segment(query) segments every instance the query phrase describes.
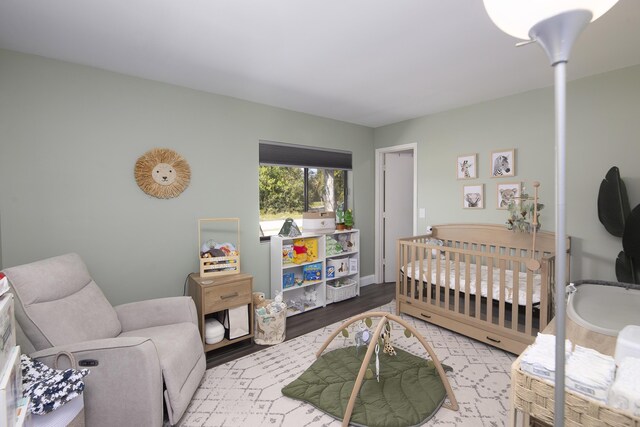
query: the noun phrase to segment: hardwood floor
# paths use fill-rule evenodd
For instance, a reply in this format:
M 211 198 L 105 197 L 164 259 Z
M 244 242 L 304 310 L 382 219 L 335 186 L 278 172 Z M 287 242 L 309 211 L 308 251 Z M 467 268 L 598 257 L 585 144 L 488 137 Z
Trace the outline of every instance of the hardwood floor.
M 395 283 L 386 283 L 384 284 L 373 284 L 361 288 L 360 296 L 336 303 L 298 315 L 287 318 L 286 333 L 286 341 L 312 331 L 363 312 L 383 305 L 391 301 L 395 296 Z M 207 369 L 247 355 L 267 347 L 254 344 L 250 339 L 241 342 L 209 352 L 207 356 Z

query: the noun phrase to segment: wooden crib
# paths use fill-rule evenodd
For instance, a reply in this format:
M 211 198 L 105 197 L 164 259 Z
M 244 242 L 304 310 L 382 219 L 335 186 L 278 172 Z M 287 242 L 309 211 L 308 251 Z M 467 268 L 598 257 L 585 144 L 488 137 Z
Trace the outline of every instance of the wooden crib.
M 542 331 L 553 316 L 553 300 L 555 257 L 555 234 L 548 232 L 537 232 L 535 256 L 541 263 L 540 270 L 531 271 L 526 268 L 526 260 L 531 257 L 532 234 L 509 231 L 503 225 L 473 224 L 450 224 L 433 226 L 433 236 L 418 236 L 399 239 L 397 243 L 397 271 L 396 290 L 397 313 L 405 313 L 516 354 L 520 353 L 533 342 L 538 331 Z M 570 241 L 567 237 L 567 278 L 569 267 Z M 444 246 L 426 242 L 430 239 L 443 240 Z

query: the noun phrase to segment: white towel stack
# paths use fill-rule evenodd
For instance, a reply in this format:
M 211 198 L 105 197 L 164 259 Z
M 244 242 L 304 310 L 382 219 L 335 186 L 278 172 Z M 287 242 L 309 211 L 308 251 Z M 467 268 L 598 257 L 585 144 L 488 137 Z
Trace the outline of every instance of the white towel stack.
M 520 366 L 522 370 L 542 378 L 554 381 L 555 375 L 555 345 L 556 339 L 555 335 L 538 333 L 535 341 L 524 353 L 520 362 Z M 565 357 L 568 357 L 571 351 L 572 344 L 569 340 L 565 340 Z
M 606 403 L 609 389 L 614 381 L 616 368 L 614 359 L 610 356 L 602 354 L 595 350 L 576 345 L 575 349 L 566 362 L 566 384 L 567 388 L 592 398 Z
M 608 403 L 610 406 L 630 412 L 635 416 L 640 416 L 640 359 L 631 357 L 625 357 L 621 362 L 616 374 L 616 378 L 609 392 Z

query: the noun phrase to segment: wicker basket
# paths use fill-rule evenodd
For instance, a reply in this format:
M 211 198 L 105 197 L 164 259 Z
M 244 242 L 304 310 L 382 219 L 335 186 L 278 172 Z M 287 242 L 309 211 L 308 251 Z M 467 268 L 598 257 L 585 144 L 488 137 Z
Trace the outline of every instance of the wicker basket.
M 326 288 L 327 290 L 327 302 L 336 302 L 357 296 L 357 281 L 355 280 L 349 279 L 346 284 L 339 287 L 336 287 L 331 284 L 327 284 Z
M 552 425 L 554 416 L 554 384 L 541 378 L 532 376 L 520 369 L 520 360 L 519 358 L 512 364 L 512 403 L 515 408 L 528 414 L 538 420 Z M 640 427 L 640 418 L 638 418 L 569 390 L 565 390 L 565 426 L 569 427 L 588 426 Z

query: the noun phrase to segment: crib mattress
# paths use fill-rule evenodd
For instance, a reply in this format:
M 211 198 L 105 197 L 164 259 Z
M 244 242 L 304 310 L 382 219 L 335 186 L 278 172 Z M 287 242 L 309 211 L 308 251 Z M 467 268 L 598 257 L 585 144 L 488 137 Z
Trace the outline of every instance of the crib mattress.
M 437 266 L 435 262 L 431 263 L 432 270 L 431 279 L 428 281 L 427 262 L 423 262 L 423 270 L 421 276 L 419 272 L 419 265 L 418 262 L 412 270 L 410 267 L 409 278 L 420 275 L 423 281 L 442 286 L 446 286 L 446 278 L 449 274 L 449 289 L 455 289 L 455 262 L 443 260 L 440 260 L 440 279 L 437 278 Z M 491 296 L 489 293 L 488 284 L 488 266 L 481 266 L 480 293 L 481 296 L 499 301 L 500 297 L 500 285 L 501 269 L 497 267 L 493 267 Z M 518 305 L 523 306 L 527 304 L 526 285 L 527 277 L 527 273 L 519 271 L 517 280 L 518 286 Z M 509 303 L 513 303 L 513 288 L 514 272 L 505 268 L 505 302 Z M 541 280 L 541 274 L 533 274 L 533 283 L 532 304 L 538 304 L 540 301 Z M 469 264 L 469 293 L 472 295 L 477 295 L 476 284 L 476 270 L 477 268 L 475 264 Z M 466 292 L 466 266 L 464 262 L 459 262 L 459 292 Z M 404 266 L 400 269 L 404 272 Z

